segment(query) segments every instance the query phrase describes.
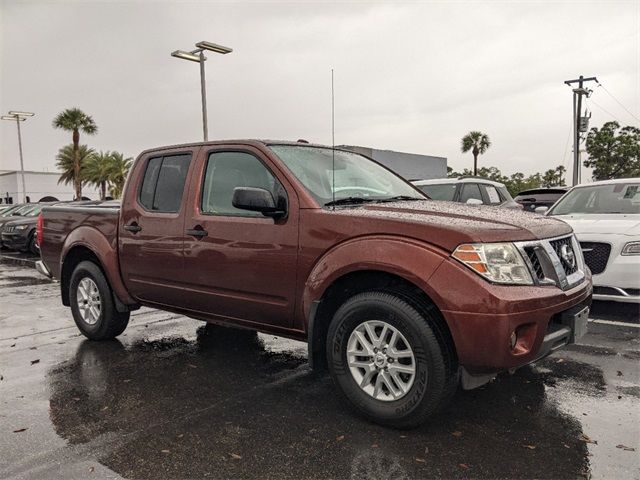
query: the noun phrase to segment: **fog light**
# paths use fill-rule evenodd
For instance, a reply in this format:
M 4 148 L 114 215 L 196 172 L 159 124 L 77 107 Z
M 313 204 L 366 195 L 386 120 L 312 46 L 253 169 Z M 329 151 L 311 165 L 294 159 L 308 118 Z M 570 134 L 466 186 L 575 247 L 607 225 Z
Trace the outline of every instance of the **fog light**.
M 517 336 L 515 331 L 513 331 L 510 337 L 510 346 L 512 350 L 515 348 L 517 341 Z

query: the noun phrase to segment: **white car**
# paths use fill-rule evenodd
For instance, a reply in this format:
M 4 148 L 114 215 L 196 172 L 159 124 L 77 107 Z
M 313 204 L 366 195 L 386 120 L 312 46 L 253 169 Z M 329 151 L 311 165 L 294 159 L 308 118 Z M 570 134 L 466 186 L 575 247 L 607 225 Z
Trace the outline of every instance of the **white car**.
M 450 178 L 423 180 L 412 180 L 411 183 L 434 200 L 459 202 L 474 205 L 486 205 L 499 206 L 504 208 L 519 209 L 524 209 L 521 205 L 515 202 L 510 194 L 504 184 L 480 177 L 468 176 L 464 176 L 459 178 Z
M 546 215 L 557 217 L 571 225 L 581 245 L 585 262 L 593 273 L 594 299 L 634 303 L 640 303 L 640 178 L 632 178 L 602 181 L 576 186 L 559 199 Z

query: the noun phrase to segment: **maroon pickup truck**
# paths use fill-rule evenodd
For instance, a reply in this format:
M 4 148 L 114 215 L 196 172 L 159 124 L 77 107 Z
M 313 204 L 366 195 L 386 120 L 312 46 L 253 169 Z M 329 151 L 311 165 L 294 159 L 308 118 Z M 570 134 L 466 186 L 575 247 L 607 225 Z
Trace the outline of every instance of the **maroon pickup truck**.
M 449 400 L 459 385 L 468 390 L 487 382 L 498 372 L 524 366 L 579 338 L 585 331 L 592 291 L 591 278 L 570 226 L 552 218 L 496 208 L 431 201 L 411 185 L 375 161 L 354 153 L 311 144 L 259 141 L 226 141 L 182 145 L 147 150 L 139 156 L 128 178 L 121 204 L 110 202 L 88 205 L 46 206 L 38 222 L 38 240 L 42 256 L 38 271 L 60 280 L 62 303 L 70 307 L 79 330 L 93 341 L 114 338 L 126 329 L 130 311 L 142 305 L 174 312 L 205 321 L 248 328 L 308 342 L 309 358 L 312 368 L 328 368 L 338 388 L 359 412 L 379 423 L 400 427 L 416 426 Z

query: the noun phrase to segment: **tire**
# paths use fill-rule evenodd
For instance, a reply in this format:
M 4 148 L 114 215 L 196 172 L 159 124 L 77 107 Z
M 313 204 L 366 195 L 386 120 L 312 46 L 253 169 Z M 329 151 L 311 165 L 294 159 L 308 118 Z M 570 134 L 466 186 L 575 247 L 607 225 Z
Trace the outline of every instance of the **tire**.
M 36 246 L 36 239 L 35 232 L 32 232 L 29 238 L 28 245 L 28 246 L 26 251 L 35 255 L 39 254 L 39 252 Z
M 77 265 L 72 274 L 69 286 L 69 298 L 73 317 L 77 326 L 83 335 L 92 340 L 106 340 L 115 338 L 125 330 L 129 322 L 130 312 L 121 313 L 116 310 L 112 291 L 102 271 L 94 262 L 84 261 Z M 79 299 L 84 303 L 81 308 Z
M 400 292 L 374 292 L 360 293 L 347 300 L 336 312 L 329 327 L 327 339 L 327 356 L 330 374 L 342 394 L 357 411 L 375 423 L 402 429 L 413 428 L 423 423 L 440 408 L 452 393 L 453 373 L 446 367 L 456 361 L 450 358 L 450 349 L 444 348 L 438 340 L 434 331 L 432 313 L 428 310 L 416 309 Z M 374 355 L 367 355 L 372 351 L 365 343 L 374 348 L 376 339 L 370 334 L 372 327 L 374 337 L 387 339 L 379 344 Z M 348 355 L 349 349 L 366 355 Z M 399 372 L 397 367 L 403 367 L 403 371 L 413 370 L 413 374 Z M 349 360 L 359 361 L 358 366 L 350 365 Z M 385 344 L 389 347 L 389 352 L 381 350 Z M 367 368 L 358 368 L 366 363 Z M 360 383 L 364 383 L 366 388 L 361 388 Z M 403 358 L 396 355 L 400 352 Z

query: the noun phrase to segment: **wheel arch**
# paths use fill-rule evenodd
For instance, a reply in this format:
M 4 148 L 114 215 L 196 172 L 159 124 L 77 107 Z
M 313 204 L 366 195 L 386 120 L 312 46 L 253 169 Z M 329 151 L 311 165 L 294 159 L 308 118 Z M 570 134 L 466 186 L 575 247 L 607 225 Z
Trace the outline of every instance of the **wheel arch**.
M 134 301 L 130 298 L 118 276 L 115 282 L 103 261 L 94 250 L 86 244 L 78 243 L 70 247 L 66 252 L 62 261 L 62 265 L 60 273 L 60 283 L 62 302 L 64 306 L 70 306 L 69 289 L 72 274 L 78 264 L 84 261 L 89 261 L 95 264 L 103 273 L 112 290 L 116 307 L 119 312 L 124 312 L 134 310 L 137 306 Z
M 449 352 L 448 356 L 451 360 L 448 369 L 453 372 L 457 370 L 457 354 L 451 331 L 443 315 L 431 296 L 415 283 L 400 275 L 383 270 L 375 269 L 354 270 L 344 274 L 332 281 L 323 292 L 322 296 L 313 302 L 309 309 L 308 342 L 309 361 L 313 369 L 325 370 L 327 365 L 326 351 L 325 347 L 329 325 L 337 309 L 349 298 L 359 293 L 370 291 L 385 291 L 400 297 L 418 311 L 430 309 L 434 332 L 441 346 Z

